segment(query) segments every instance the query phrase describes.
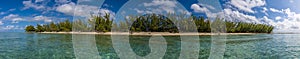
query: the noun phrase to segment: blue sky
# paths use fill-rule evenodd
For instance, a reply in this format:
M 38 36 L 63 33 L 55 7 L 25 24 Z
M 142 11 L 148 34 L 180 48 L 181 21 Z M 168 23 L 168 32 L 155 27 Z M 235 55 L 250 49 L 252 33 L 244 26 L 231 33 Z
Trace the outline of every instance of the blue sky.
M 177 13 L 181 12 L 186 13 L 191 15 L 211 17 L 216 17 L 216 15 L 230 21 L 239 21 L 255 23 L 260 23 L 272 25 L 276 27 L 275 32 L 281 32 L 296 31 L 300 30 L 300 15 L 300 7 L 299 0 L 207 0 L 188 0 L 166 1 L 162 1 L 140 0 L 135 1 L 129 0 L 131 1 L 125 0 L 87 0 L 2 0 L 0 3 L 0 32 L 23 32 L 24 27 L 28 25 L 45 24 L 52 22 L 57 22 L 67 20 L 73 20 L 73 18 L 77 18 L 88 17 L 92 14 L 96 14 L 95 13 L 103 15 L 105 13 L 110 13 L 114 18 L 118 19 L 118 15 L 138 14 L 151 13 L 162 13 L 166 12 Z

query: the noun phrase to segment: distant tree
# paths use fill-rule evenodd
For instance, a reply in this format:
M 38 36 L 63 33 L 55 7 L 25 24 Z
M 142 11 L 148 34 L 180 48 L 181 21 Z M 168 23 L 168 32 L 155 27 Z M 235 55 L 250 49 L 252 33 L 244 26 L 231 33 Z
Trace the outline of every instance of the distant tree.
M 72 31 L 72 23 L 68 20 L 65 21 L 65 26 L 67 30 L 65 31 Z
M 199 17 L 201 18 L 194 16 L 192 16 L 193 20 L 194 20 L 195 24 L 198 29 L 197 29 L 199 33 L 200 32 L 206 32 L 207 28 L 208 29 L 207 25 L 207 21 L 206 23 L 204 17 Z
M 44 32 L 45 30 L 45 28 L 39 24 L 37 24 L 36 31 L 37 32 Z
M 226 22 L 226 28 L 227 32 L 232 33 L 236 32 L 235 31 L 235 25 L 237 25 L 233 22 L 226 21 L 225 24 Z
M 110 18 L 110 14 L 106 13 L 104 16 L 98 15 L 93 15 L 91 19 L 90 18 L 89 23 L 92 27 L 93 29 L 94 27 L 94 31 L 99 32 L 106 32 L 111 31 L 112 25 L 113 20 Z
M 138 18 L 134 18 L 137 20 L 134 21 L 129 29 L 131 30 L 129 31 L 138 32 L 178 32 L 176 25 L 174 24 L 173 23 L 170 19 L 162 15 L 154 14 L 145 14 L 147 15 L 139 16 Z
M 204 23 L 205 32 L 211 32 L 211 26 L 210 25 L 211 21 L 210 20 L 206 20 L 205 25 Z
M 59 30 L 58 26 L 53 22 L 51 22 L 50 25 L 50 31 L 53 32 L 58 32 Z
M 73 25 L 73 29 L 71 30 L 76 31 L 84 32 L 91 31 L 91 29 L 92 28 L 88 27 L 88 25 L 81 20 L 79 19 L 80 20 L 76 20 L 74 21 L 72 27 Z
M 72 30 L 72 24 L 68 21 L 70 20 L 66 20 L 66 21 L 58 23 L 57 26 L 58 24 L 59 31 L 61 31 L 68 32 Z
M 188 25 L 193 25 L 193 23 L 191 23 L 191 19 L 194 23 L 195 24 L 198 31 L 199 32 L 204 33 L 211 32 L 211 30 L 218 31 L 221 29 L 223 30 L 222 27 L 226 27 L 226 32 L 231 33 L 270 33 L 273 31 L 274 27 L 270 25 L 266 24 L 249 23 L 245 22 L 225 21 L 222 21 L 225 19 L 219 18 L 217 17 L 213 22 L 209 19 L 203 17 L 191 16 L 187 17 L 183 15 L 183 16 L 168 15 L 168 17 L 163 16 L 165 15 L 151 14 L 147 14 L 139 16 L 134 16 L 126 17 L 124 22 L 121 20 L 118 22 L 113 23 L 113 17 L 112 19 L 110 15 L 111 14 L 107 13 L 103 16 L 104 15 L 92 15 L 92 17 L 86 21 L 82 20 L 78 20 L 71 22 L 68 20 L 62 22 L 56 23 L 52 22 L 49 24 L 42 25 L 38 24 L 36 28 L 35 27 L 31 25 L 26 27 L 26 32 L 32 32 L 34 31 L 39 32 L 43 32 L 45 31 L 50 32 L 54 32 L 65 31 L 63 32 L 76 31 L 89 32 L 93 31 L 98 32 L 107 32 L 111 31 L 112 26 L 117 28 L 113 29 L 125 32 L 123 31 L 128 31 L 123 29 L 128 29 L 132 32 L 175 32 L 173 33 L 179 32 L 178 29 L 182 31 L 187 32 L 192 31 L 193 28 Z M 220 25 L 220 29 L 218 28 L 211 29 L 211 26 L 217 26 L 215 25 Z M 181 27 L 176 27 L 179 23 Z M 226 26 L 221 24 L 223 23 L 227 25 Z M 129 28 L 128 25 L 132 25 Z M 173 24 L 173 23 L 173 22 L 177 24 Z
M 41 26 L 45 29 L 45 31 L 50 32 L 51 31 L 50 26 L 46 24 L 46 25 Z
M 31 25 L 27 26 L 26 26 L 25 30 L 27 31 L 25 32 L 33 32 L 37 29 L 33 28 L 35 27 Z

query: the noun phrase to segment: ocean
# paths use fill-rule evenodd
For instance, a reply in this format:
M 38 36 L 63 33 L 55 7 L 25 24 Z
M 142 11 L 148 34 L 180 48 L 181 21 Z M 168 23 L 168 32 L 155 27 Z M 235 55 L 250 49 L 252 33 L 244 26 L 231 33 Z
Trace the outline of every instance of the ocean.
M 77 58 L 76 54 L 74 45 L 78 44 L 73 42 L 72 38 L 73 34 L 43 34 L 33 33 L 11 32 L 2 32 L 0 35 L 0 59 L 73 59 Z M 254 35 L 231 35 L 226 36 L 226 44 L 225 50 L 223 56 L 224 59 L 283 59 L 296 58 L 300 58 L 300 34 L 256 34 Z M 78 36 L 91 36 L 94 38 L 81 38 L 84 40 L 95 39 L 90 42 L 95 43 L 97 52 L 92 52 L 97 54 L 103 59 L 118 59 L 120 58 L 113 46 L 113 44 L 111 36 L 105 35 L 75 35 Z M 129 36 L 130 47 L 134 53 L 138 56 L 144 57 L 150 54 L 152 49 L 149 46 L 149 40 L 152 36 Z M 162 59 L 178 59 L 181 53 L 181 40 L 180 36 L 162 36 L 165 40 L 167 44 L 165 52 Z M 199 36 L 200 40 L 199 42 L 200 44 L 199 54 L 196 56 L 199 56 L 199 59 L 205 59 L 209 58 L 211 50 L 212 40 L 213 36 Z M 79 43 L 82 44 L 90 44 L 88 43 Z

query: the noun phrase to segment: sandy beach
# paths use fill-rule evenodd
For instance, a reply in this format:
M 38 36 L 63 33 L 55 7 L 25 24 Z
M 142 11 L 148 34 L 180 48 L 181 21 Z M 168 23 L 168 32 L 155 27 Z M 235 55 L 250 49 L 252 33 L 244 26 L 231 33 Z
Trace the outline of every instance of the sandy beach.
M 140 35 L 144 36 L 145 34 L 145 36 L 150 35 L 156 35 L 171 36 L 186 35 L 248 35 L 263 34 L 267 34 L 265 33 L 218 33 L 220 34 L 216 33 L 177 33 L 161 32 L 132 32 L 134 33 L 126 32 L 104 32 L 106 33 L 100 32 L 39 32 L 37 33 L 48 34 L 87 34 L 102 35 L 138 35 L 136 36 Z

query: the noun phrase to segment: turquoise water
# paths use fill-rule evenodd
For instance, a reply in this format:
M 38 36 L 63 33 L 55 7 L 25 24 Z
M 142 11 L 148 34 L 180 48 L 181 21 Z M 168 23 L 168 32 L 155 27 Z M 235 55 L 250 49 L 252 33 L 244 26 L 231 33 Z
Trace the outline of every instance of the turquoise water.
M 48 34 L 26 33 L 0 33 L 0 59 L 75 59 L 74 51 L 72 43 L 72 35 L 68 34 Z M 296 34 L 258 34 L 256 35 L 243 35 L 227 36 L 226 48 L 224 56 L 225 59 L 277 59 L 296 58 L 300 58 L 300 42 L 298 39 L 300 35 Z M 95 35 L 97 47 L 99 52 L 98 52 L 100 56 L 105 59 L 118 59 L 118 56 L 114 50 L 112 46 L 112 42 L 110 36 Z M 148 43 L 150 36 L 130 36 L 130 43 L 133 50 L 137 55 L 141 56 L 145 56 L 151 52 Z M 180 55 L 180 49 L 181 41 L 179 36 L 164 36 L 167 42 L 167 49 L 165 54 L 164 59 L 177 59 Z M 199 58 L 204 59 L 208 58 L 210 53 L 211 40 L 211 36 L 199 36 L 200 40 L 200 51 Z

